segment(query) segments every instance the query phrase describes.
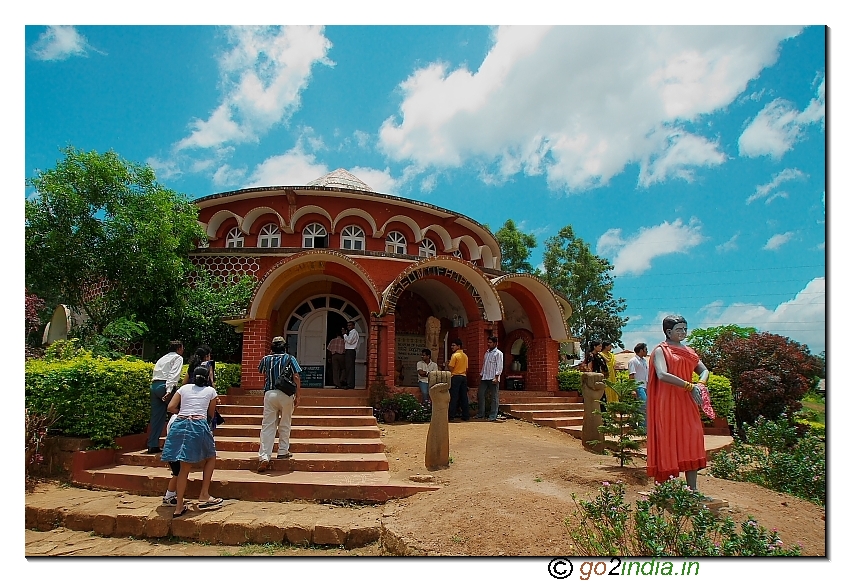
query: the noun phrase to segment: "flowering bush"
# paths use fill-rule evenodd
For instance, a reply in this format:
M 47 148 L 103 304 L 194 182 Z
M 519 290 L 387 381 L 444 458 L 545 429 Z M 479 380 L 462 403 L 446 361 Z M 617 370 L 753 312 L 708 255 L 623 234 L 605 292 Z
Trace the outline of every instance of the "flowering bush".
M 759 418 L 752 426 L 744 425 L 743 436 L 747 443 L 736 440 L 731 450 L 719 452 L 712 461 L 711 472 L 713 476 L 730 480 L 751 482 L 821 504 L 825 504 L 825 448 L 823 440 L 811 432 L 798 439 L 795 425 L 787 416 L 782 416 L 775 422 Z
M 52 406 L 46 412 L 42 413 L 25 408 L 25 463 L 26 485 L 27 490 L 32 489 L 36 477 L 44 463 L 44 441 L 50 429 L 59 418 Z
M 785 549 L 777 530 L 768 531 L 751 518 L 738 526 L 730 517 L 720 518 L 704 506 L 705 496 L 688 488 L 682 480 L 672 478 L 659 485 L 645 498 L 637 501 L 634 511 L 625 501 L 625 487 L 620 483 L 603 483 L 595 500 L 579 501 L 572 495 L 577 508 L 572 517 L 564 521 L 579 553 L 586 555 L 661 556 L 795 556 L 801 554 L 800 546 Z

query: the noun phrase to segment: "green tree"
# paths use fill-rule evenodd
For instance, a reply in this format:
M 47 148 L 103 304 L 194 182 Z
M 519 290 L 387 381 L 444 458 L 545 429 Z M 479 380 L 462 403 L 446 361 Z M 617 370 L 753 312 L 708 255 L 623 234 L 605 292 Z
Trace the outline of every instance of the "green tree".
M 503 226 L 495 233 L 495 237 L 499 244 L 501 252 L 501 270 L 510 273 L 536 273 L 536 269 L 534 269 L 528 260 L 531 254 L 531 250 L 537 247 L 536 237 L 532 234 L 527 234 L 519 230 L 512 219 L 507 219 Z
M 605 384 L 616 392 L 620 400 L 616 402 L 607 402 L 605 411 L 596 411 L 592 412 L 601 415 L 603 422 L 598 429 L 603 439 L 607 436 L 611 436 L 612 455 L 620 460 L 621 467 L 628 463 L 632 463 L 642 444 L 642 438 L 647 434 L 643 425 L 645 417 L 642 411 L 642 402 L 635 396 L 638 384 L 634 379 L 618 379 L 615 383 L 605 379 Z M 587 442 L 592 446 L 598 445 L 601 441 L 594 440 Z M 603 453 L 609 453 L 609 446 L 604 446 Z
M 159 185 L 151 167 L 126 161 L 112 151 L 103 154 L 82 151 L 69 146 L 62 150 L 65 157 L 52 169 L 40 171 L 26 183 L 35 191 L 25 203 L 26 285 L 31 292 L 77 307 L 88 316 L 95 331 L 100 334 L 112 321 L 135 314 L 139 323 L 146 323 L 152 332 L 164 334 L 170 326 L 190 268 L 188 253 L 204 235 L 197 221 L 197 208 L 185 196 Z
M 723 353 L 719 346 L 723 343 L 718 341 L 719 338 L 727 336 L 732 337 L 747 338 L 758 330 L 753 327 L 742 327 L 733 324 L 731 325 L 717 326 L 704 329 L 695 329 L 689 332 L 687 340 L 687 344 L 697 352 L 701 359 L 708 369 L 713 370 L 719 366 L 723 357 Z
M 256 279 L 249 275 L 238 277 L 232 275 L 226 279 L 215 277 L 205 270 L 197 270 L 194 284 L 186 289 L 181 311 L 172 335 L 181 337 L 188 351 L 202 344 L 209 345 L 216 360 L 230 360 L 236 357 L 241 346 L 241 337 L 232 325 L 224 322 L 225 319 L 237 319 L 243 317 L 257 283 Z
M 573 335 L 585 345 L 592 339 L 608 341 L 622 348 L 622 329 L 629 318 L 620 316 L 626 309 L 626 301 L 621 298 L 614 298 L 613 293 L 614 280 L 611 272 L 613 268 L 609 261 L 592 253 L 587 243 L 575 235 L 572 226 L 567 226 L 545 242 L 543 279 L 556 290 L 565 296 L 573 307 L 570 324 Z

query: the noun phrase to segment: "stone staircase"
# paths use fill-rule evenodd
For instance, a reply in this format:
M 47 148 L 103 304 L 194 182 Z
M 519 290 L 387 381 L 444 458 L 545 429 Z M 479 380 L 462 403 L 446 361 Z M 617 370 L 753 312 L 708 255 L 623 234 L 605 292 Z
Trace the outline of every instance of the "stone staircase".
M 556 429 L 580 439 L 583 420 L 583 400 L 577 392 L 505 391 L 500 391 L 500 412 L 511 417 L 532 423 Z
M 381 502 L 439 488 L 434 486 L 392 480 L 379 428 L 364 394 L 317 389 L 303 389 L 301 399 L 294 413 L 290 441 L 291 459 L 279 460 L 273 456 L 270 471 L 257 473 L 260 428 L 262 423 L 263 394 L 222 396 L 218 411 L 227 421 L 215 429 L 217 459 L 210 494 L 228 499 L 263 501 L 279 501 L 299 499 Z M 115 455 L 115 464 L 74 473 L 74 481 L 81 484 L 148 495 L 163 495 L 171 472 L 157 455 L 146 454 L 144 450 L 122 451 Z M 200 490 L 202 474 L 199 468 L 190 473 L 187 497 L 196 497 Z

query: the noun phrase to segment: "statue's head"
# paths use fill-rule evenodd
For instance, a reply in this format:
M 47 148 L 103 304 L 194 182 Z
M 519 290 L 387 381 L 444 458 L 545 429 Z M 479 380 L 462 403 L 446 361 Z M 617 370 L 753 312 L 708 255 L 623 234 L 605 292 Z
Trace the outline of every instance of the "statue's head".
M 662 326 L 666 338 L 679 342 L 683 341 L 687 336 L 687 322 L 683 316 L 679 315 L 669 315 L 663 319 Z

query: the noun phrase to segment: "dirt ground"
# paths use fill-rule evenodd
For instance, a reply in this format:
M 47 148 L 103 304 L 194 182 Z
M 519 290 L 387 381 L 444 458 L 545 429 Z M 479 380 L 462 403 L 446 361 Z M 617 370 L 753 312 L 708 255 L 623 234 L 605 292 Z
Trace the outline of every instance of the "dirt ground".
M 424 465 L 424 451 L 428 424 L 380 424 L 393 480 L 406 480 L 413 475 L 431 474 L 442 489 L 390 502 L 383 507 L 383 523 L 416 552 L 438 555 L 507 556 L 554 556 L 575 554 L 564 522 L 575 510 L 572 494 L 583 500 L 594 497 L 601 483 L 621 481 L 627 486 L 627 501 L 634 505 L 638 492 L 647 491 L 652 486 L 645 476 L 645 463 L 639 458 L 635 466 L 621 469 L 614 457 L 597 455 L 583 449 L 579 440 L 556 430 L 516 420 L 494 422 L 474 421 L 450 424 L 450 468 L 429 472 Z M 262 546 L 228 547 L 192 543 L 96 537 L 90 534 L 59 529 L 46 532 L 26 531 L 26 555 L 110 555 L 159 556 L 164 554 L 194 556 L 240 555 L 313 556 L 352 555 L 375 556 L 387 553 L 377 544 L 353 550 Z M 729 502 L 730 515 L 737 523 L 752 517 L 768 529 L 777 528 L 785 545 L 801 544 L 804 555 L 825 555 L 825 510 L 815 504 L 751 484 L 727 481 L 710 477 L 701 471 L 698 484 L 703 493 Z
M 603 481 L 621 481 L 627 486 L 627 500 L 633 506 L 639 492 L 649 490 L 652 484 L 645 476 L 645 461 L 637 459 L 634 467 L 620 468 L 618 459 L 587 452 L 577 439 L 556 430 L 516 420 L 494 423 L 474 421 L 450 424 L 450 468 L 429 473 L 424 467 L 424 450 L 428 425 L 414 424 L 382 425 L 391 471 L 396 478 L 405 479 L 414 474 L 432 474 L 444 488 L 389 503 L 386 513 L 392 512 L 393 526 L 430 553 L 489 556 L 494 555 L 546 556 L 574 554 L 564 521 L 576 509 L 571 494 L 581 499 L 592 498 Z M 710 477 L 704 470 L 699 473 L 698 487 L 704 494 L 729 501 L 730 516 L 738 523 L 752 517 L 768 529 L 776 528 L 786 546 L 800 544 L 805 555 L 825 555 L 825 510 L 815 504 L 752 484 L 728 481 Z

